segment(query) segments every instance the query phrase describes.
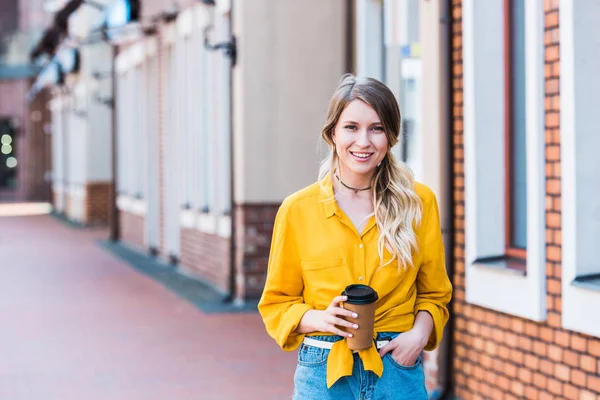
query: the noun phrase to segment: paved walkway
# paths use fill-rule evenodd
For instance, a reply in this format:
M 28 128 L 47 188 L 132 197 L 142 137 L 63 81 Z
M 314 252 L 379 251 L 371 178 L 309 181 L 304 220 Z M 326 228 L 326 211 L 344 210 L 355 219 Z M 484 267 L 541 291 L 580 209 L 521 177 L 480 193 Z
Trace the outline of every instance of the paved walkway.
M 131 268 L 98 245 L 97 240 L 107 238 L 106 230 L 71 228 L 49 215 L 0 218 L 0 400 L 149 400 L 290 399 L 296 354 L 284 352 L 267 336 L 258 313 L 205 314 L 155 281 Z

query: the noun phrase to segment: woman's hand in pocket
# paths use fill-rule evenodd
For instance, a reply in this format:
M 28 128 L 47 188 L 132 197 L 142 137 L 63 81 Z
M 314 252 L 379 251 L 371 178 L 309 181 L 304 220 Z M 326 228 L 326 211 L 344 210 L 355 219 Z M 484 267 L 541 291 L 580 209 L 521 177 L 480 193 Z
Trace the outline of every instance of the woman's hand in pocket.
M 344 337 L 351 337 L 352 334 L 344 331 L 339 327 L 344 327 L 350 330 L 357 329 L 358 325 L 351 320 L 357 318 L 357 314 L 341 307 L 341 303 L 347 300 L 346 296 L 336 296 L 325 310 L 310 310 L 305 313 L 301 320 L 296 332 L 300 333 L 323 332 L 329 332 Z
M 378 354 L 382 357 L 390 351 L 392 357 L 398 364 L 409 367 L 414 365 L 427 343 L 427 339 L 420 330 L 412 329 L 399 335 L 394 339 L 380 349 Z

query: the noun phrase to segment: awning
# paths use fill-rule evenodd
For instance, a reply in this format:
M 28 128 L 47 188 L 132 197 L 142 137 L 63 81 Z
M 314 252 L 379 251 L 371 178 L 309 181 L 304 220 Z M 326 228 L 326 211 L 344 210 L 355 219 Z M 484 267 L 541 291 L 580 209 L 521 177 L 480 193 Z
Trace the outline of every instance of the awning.
M 79 50 L 76 48 L 61 46 L 55 53 L 54 57 L 46 64 L 36 78 L 34 83 L 26 95 L 26 101 L 31 102 L 40 91 L 49 86 L 62 84 L 64 80 L 64 76 L 69 73 L 76 72 L 79 67 Z
M 83 0 L 71 0 L 55 14 L 54 18 L 53 25 L 46 29 L 41 39 L 31 52 L 30 54 L 30 58 L 32 62 L 44 53 L 52 56 L 56 48 L 60 42 L 62 36 L 66 35 L 68 27 L 68 19 L 72 13 L 76 11 L 79 6 L 83 3 Z
M 43 54 L 52 55 L 56 47 L 60 41 L 61 32 L 53 26 L 52 26 L 45 30 L 43 36 L 37 44 L 30 53 L 30 60 L 33 61 Z

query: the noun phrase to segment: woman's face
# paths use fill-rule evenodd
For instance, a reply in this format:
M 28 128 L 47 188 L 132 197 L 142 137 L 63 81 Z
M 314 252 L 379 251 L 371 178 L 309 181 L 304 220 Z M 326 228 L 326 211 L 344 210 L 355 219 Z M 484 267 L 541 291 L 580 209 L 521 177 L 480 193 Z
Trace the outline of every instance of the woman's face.
M 354 179 L 370 179 L 379 163 L 384 159 L 388 149 L 388 140 L 382 124 L 377 113 L 371 106 L 360 100 L 354 100 L 345 107 L 334 129 L 333 138 L 342 174 L 348 178 L 352 175 Z

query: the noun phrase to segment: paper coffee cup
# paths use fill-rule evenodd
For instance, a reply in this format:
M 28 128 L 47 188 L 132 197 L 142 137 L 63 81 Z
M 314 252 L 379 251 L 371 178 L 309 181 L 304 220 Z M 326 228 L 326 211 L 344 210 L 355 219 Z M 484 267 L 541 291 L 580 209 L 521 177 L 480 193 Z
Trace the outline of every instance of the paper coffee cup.
M 347 337 L 348 347 L 352 350 L 362 350 L 370 348 L 373 344 L 374 322 L 376 303 L 378 296 L 377 292 L 369 286 L 360 284 L 354 284 L 346 287 L 341 295 L 347 296 L 347 300 L 343 304 L 343 308 L 354 312 L 358 314 L 358 318 L 352 318 L 348 320 L 359 325 L 358 329 L 354 329 L 342 328 L 347 332 L 352 333 L 353 337 Z

